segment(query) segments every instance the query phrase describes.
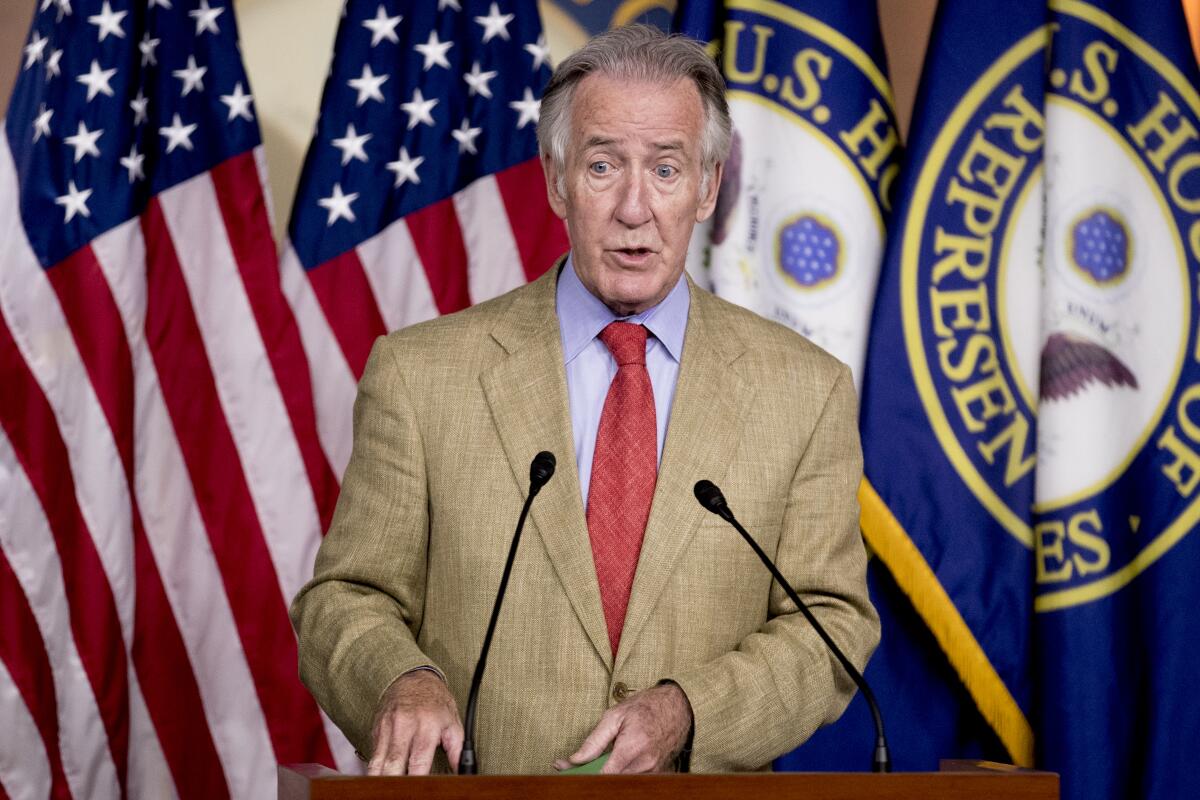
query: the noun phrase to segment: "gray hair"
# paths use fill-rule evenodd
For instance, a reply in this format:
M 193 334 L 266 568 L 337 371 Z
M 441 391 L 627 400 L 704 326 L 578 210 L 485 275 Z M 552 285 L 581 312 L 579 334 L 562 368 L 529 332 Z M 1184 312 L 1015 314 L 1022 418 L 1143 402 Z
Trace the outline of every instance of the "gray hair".
M 731 139 L 731 123 L 728 104 L 725 97 L 725 83 L 715 63 L 698 41 L 679 34 L 668 35 L 651 26 L 636 24 L 601 33 L 562 62 L 555 70 L 543 94 L 537 133 L 540 153 L 551 158 L 559 173 L 558 190 L 562 194 L 566 149 L 570 134 L 570 116 L 576 86 L 589 74 L 598 73 L 634 82 L 668 84 L 684 78 L 692 80 L 700 95 L 704 111 L 704 127 L 701 137 L 701 154 L 703 173 L 700 192 L 703 196 L 715 165 L 728 157 Z

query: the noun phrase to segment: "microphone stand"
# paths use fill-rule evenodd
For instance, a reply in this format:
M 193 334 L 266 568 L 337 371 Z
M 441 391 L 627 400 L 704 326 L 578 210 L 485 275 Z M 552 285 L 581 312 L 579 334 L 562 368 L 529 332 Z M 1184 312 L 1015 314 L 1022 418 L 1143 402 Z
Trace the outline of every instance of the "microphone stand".
M 525 522 L 534 498 L 555 472 L 555 457 L 546 450 L 535 455 L 530 468 L 530 490 L 522 508 L 503 571 L 498 591 L 469 692 L 464 724 L 464 740 L 458 767 L 458 775 L 478 775 L 478 766 L 474 746 L 474 732 L 478 695 L 488 655 Z
M 890 772 L 890 757 L 884 731 L 882 716 L 873 693 L 858 669 L 851 663 L 768 556 L 735 517 L 719 488 L 706 479 L 695 483 L 694 493 L 703 507 L 730 523 L 750 546 L 775 579 L 841 664 L 849 676 L 859 689 L 868 705 L 873 718 L 876 734 L 876 741 L 871 771 L 882 773 Z

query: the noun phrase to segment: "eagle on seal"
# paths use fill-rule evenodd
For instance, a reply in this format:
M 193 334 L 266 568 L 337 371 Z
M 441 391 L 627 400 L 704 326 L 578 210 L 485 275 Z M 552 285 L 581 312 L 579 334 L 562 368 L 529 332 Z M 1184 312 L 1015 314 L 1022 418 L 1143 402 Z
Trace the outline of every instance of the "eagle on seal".
M 1049 335 L 1041 355 L 1040 395 L 1044 400 L 1051 401 L 1066 399 L 1080 392 L 1091 383 L 1100 383 L 1110 387 L 1127 386 L 1134 389 L 1138 388 L 1137 379 L 1129 368 L 1114 354 L 1103 346 L 1078 335 L 1062 332 Z

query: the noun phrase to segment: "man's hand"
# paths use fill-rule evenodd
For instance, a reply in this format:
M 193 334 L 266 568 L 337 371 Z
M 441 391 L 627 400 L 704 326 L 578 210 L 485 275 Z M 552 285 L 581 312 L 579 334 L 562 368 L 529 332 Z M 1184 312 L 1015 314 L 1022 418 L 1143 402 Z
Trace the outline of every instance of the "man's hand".
M 421 669 L 401 675 L 388 687 L 380 701 L 373 726 L 373 753 L 366 772 L 370 775 L 425 775 L 429 774 L 438 745 L 445 750 L 452 769 L 457 770 L 464 735 L 455 700 L 440 677 L 431 670 Z
M 666 683 L 639 692 L 629 699 L 607 710 L 577 752 L 565 760 L 556 761 L 555 767 L 560 770 L 591 761 L 599 756 L 612 744 L 611 756 L 602 769 L 603 774 L 660 772 L 668 770 L 686 742 L 692 723 L 691 706 L 684 692 L 675 683 Z

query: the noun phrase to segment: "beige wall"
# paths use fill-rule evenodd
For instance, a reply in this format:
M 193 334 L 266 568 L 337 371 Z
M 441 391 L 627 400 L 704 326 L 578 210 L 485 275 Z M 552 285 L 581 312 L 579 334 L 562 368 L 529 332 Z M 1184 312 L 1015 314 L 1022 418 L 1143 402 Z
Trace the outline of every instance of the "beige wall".
M 0 0 L 0 102 L 0 109 L 6 109 L 11 90 L 22 61 L 22 48 L 27 36 L 36 0 Z
M 242 39 L 242 50 L 256 102 L 257 113 L 265 142 L 277 231 L 281 232 L 289 214 L 293 192 L 317 116 L 319 101 L 328 66 L 343 0 L 234 0 Z M 878 0 L 901 131 L 906 133 L 936 0 Z M 21 51 L 36 0 L 0 0 L 0 107 L 6 107 L 13 82 L 21 62 Z M 577 27 L 561 23 L 560 13 L 543 2 L 553 60 L 558 61 L 581 43 Z

